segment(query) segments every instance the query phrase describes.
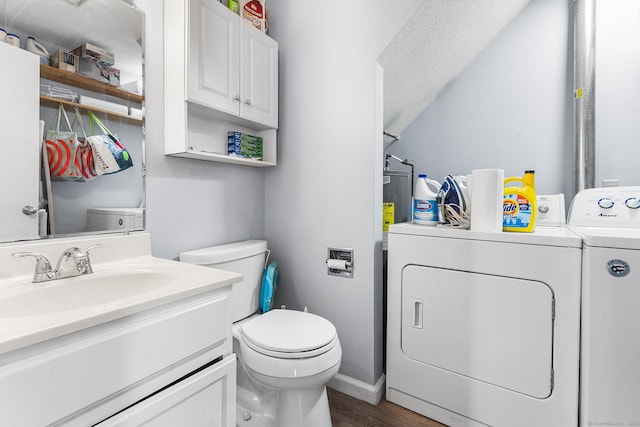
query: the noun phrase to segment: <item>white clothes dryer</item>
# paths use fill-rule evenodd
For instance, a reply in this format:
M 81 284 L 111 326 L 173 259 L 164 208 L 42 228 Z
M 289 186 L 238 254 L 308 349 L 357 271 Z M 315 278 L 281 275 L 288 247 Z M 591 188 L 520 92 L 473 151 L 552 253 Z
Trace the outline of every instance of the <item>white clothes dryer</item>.
M 568 225 L 583 238 L 581 361 L 580 399 L 580 425 L 585 427 L 600 425 L 627 426 L 640 426 L 640 317 L 638 313 L 640 305 L 640 186 L 631 187 L 601 188 L 584 190 L 575 196 L 570 211 Z
M 581 239 L 564 227 L 538 227 L 534 233 L 492 233 L 440 227 L 428 227 L 406 223 L 391 226 L 389 231 L 386 399 L 450 426 L 557 427 L 578 426 L 578 403 Z

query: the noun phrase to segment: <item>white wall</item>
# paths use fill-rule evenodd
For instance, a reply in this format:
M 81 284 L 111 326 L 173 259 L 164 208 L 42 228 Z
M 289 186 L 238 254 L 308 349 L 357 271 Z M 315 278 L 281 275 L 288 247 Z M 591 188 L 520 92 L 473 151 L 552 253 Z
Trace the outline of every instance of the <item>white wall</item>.
M 163 113 L 163 2 L 156 0 L 137 0 L 136 5 L 146 13 L 145 31 L 146 143 L 147 176 L 146 181 L 147 220 L 146 227 L 151 233 L 153 254 L 160 257 L 175 258 L 182 251 L 251 238 L 264 238 L 264 171 L 260 168 L 245 167 L 218 163 L 169 157 L 164 155 Z
M 417 6 L 419 2 L 373 2 L 362 0 L 347 2 L 306 2 L 284 0 L 269 3 L 271 35 L 280 43 L 280 126 L 278 134 L 278 168 L 266 171 L 266 234 L 275 258 L 280 261 L 282 277 L 276 301 L 292 308 L 308 307 L 310 311 L 326 317 L 336 325 L 343 348 L 341 373 L 370 385 L 376 384 L 382 373 L 382 361 L 381 236 L 380 200 L 381 192 L 381 127 L 376 128 L 376 93 L 376 58 Z M 352 279 L 328 276 L 325 262 L 328 247 L 354 248 L 354 275 Z M 395 30 L 386 32 L 386 41 L 378 29 L 383 24 Z M 393 6 L 396 13 L 388 13 Z
M 572 193 L 572 178 L 573 56 L 572 0 L 534 0 L 514 20 L 441 95 L 421 116 L 402 133 L 402 139 L 386 151 L 397 156 L 415 160 L 416 172 L 425 172 L 431 177 L 439 181 L 450 172 L 455 175 L 469 173 L 472 169 L 487 168 L 503 168 L 506 176 L 522 176 L 525 169 L 534 169 L 536 173 L 536 186 L 539 194 Z
M 596 119 L 595 123 L 596 135 L 596 186 L 600 186 L 603 180 L 617 179 L 621 185 L 640 185 L 640 175 L 638 171 L 637 160 L 640 155 L 640 129 L 637 125 L 640 115 L 640 103 L 637 98 L 640 93 L 640 3 L 636 0 L 618 0 L 614 2 L 601 1 L 597 3 L 596 34 L 596 62 L 595 109 Z

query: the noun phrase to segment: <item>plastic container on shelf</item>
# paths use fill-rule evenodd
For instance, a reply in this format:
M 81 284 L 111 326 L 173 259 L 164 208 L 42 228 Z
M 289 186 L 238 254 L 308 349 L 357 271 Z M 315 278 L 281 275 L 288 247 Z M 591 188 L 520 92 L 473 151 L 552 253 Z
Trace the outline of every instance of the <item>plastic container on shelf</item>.
M 50 55 L 47 49 L 39 43 L 33 37 L 29 36 L 26 43 L 25 49 L 30 52 L 31 52 L 40 56 L 40 64 L 50 65 L 50 58 L 49 60 Z
M 21 41 L 19 36 L 15 34 L 11 33 L 8 33 L 6 37 L 6 42 L 9 44 L 19 48 L 21 47 Z
M 438 222 L 438 212 L 436 199 L 440 184 L 434 180 L 428 179 L 426 174 L 419 174 L 414 191 L 413 214 L 413 223 L 424 225 L 436 225 Z

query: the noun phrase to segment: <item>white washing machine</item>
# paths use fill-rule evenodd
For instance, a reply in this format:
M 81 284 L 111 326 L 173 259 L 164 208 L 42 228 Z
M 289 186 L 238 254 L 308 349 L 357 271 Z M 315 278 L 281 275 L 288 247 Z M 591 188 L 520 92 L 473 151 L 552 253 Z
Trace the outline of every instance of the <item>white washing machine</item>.
M 585 427 L 598 425 L 621 426 L 640 426 L 640 187 L 626 187 L 589 189 L 581 192 L 574 198 L 569 217 L 569 227 L 583 237 L 583 260 L 580 404 L 580 425 Z
M 535 233 L 492 233 L 406 224 L 390 226 L 388 257 L 388 297 L 386 399 L 450 426 L 544 427 L 572 427 L 578 424 L 578 405 L 581 239 L 564 227 L 537 227 Z

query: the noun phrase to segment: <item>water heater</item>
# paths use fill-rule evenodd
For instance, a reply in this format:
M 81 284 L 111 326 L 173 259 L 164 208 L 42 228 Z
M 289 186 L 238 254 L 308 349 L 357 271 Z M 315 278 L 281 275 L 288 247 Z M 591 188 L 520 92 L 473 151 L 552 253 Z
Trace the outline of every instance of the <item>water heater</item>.
M 384 170 L 383 173 L 383 230 L 384 234 L 383 249 L 386 249 L 387 241 L 388 227 L 392 224 L 411 221 L 412 204 L 412 177 L 410 171 Z

